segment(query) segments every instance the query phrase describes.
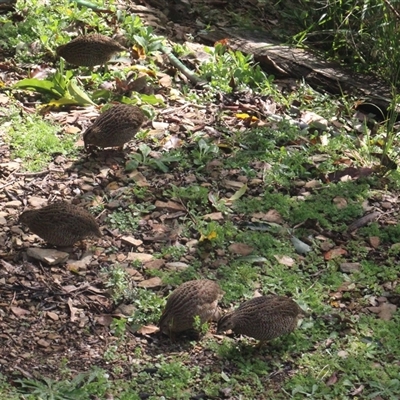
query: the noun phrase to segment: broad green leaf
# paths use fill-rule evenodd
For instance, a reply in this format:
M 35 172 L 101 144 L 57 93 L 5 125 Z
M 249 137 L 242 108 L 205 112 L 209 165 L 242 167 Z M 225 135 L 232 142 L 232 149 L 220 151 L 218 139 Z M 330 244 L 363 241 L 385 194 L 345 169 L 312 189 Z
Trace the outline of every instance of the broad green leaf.
M 146 42 L 145 38 L 142 37 L 138 35 L 134 35 L 133 38 L 137 44 L 139 44 L 142 48 L 146 48 Z
M 72 79 L 69 84 L 68 87 L 68 91 L 72 98 L 76 100 L 78 103 L 83 105 L 88 104 L 95 105 L 95 104 L 89 97 L 86 92 L 85 92 L 76 84 L 76 80 Z
M 65 95 L 67 91 L 67 85 L 69 81 L 70 77 L 70 73 L 69 75 L 67 70 L 67 74 L 64 76 L 62 71 L 61 70 L 57 70 L 52 80 L 54 86 L 61 96 L 65 96 Z
M 113 95 L 112 91 L 111 91 L 104 89 L 101 89 L 94 91 L 91 95 L 92 100 L 98 100 L 100 99 L 109 100 L 111 99 Z
M 153 163 L 163 172 L 165 173 L 168 172 L 169 169 L 168 168 L 162 161 L 155 159 L 153 159 L 152 162 Z
M 152 105 L 156 105 L 161 104 L 159 105 L 164 105 L 164 101 L 161 99 L 153 95 L 149 95 L 141 94 L 140 97 L 143 102 Z
M 86 0 L 70 0 L 74 2 L 79 6 L 81 6 L 86 7 L 93 10 L 94 11 L 99 11 L 112 13 L 112 12 L 93 3 Z
M 55 106 L 70 105 L 79 105 L 82 103 L 78 103 L 75 99 L 72 98 L 62 97 L 61 98 L 52 100 L 50 102 L 46 103 L 51 106 Z
M 19 88 L 23 89 L 32 90 L 42 93 L 61 96 L 64 94 L 60 93 L 55 87 L 52 81 L 46 80 L 41 80 L 34 78 L 28 78 L 18 82 L 14 85 L 15 88 Z
M 139 149 L 145 159 L 150 153 L 151 151 L 151 148 L 145 144 L 143 143 L 142 142 L 139 146 Z
M 138 168 L 139 162 L 135 160 L 131 160 L 127 162 L 125 166 L 125 170 L 128 172 L 130 172 Z
M 228 201 L 231 203 L 232 202 L 237 200 L 244 195 L 247 190 L 247 184 L 244 184 L 234 195 L 230 197 Z

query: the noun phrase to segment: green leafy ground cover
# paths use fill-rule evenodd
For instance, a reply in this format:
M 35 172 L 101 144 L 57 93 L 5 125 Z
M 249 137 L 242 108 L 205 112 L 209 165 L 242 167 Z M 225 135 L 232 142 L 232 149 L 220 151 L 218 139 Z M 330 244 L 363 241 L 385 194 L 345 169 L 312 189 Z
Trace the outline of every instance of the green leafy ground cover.
M 397 223 L 398 171 L 379 168 L 379 156 L 387 131 L 372 134 L 366 123 L 359 131 L 350 99 L 332 99 L 300 83 L 286 93 L 247 56 L 219 47 L 204 50 L 207 60 L 198 64 L 197 73 L 209 83 L 206 89 L 195 89 L 175 71 L 168 71 L 159 51 L 168 42 L 143 23 L 135 13 L 112 4 L 105 6 L 111 13 L 97 13 L 90 8 L 60 0 L 49 5 L 31 0 L 17 4 L 21 22 L 12 14 L 0 16 L 2 65 L 10 69 L 2 85 L 1 130 L 4 175 L 1 216 L 5 221 L 2 237 L 2 331 L 0 395 L 8 399 L 197 399 L 201 398 L 252 399 L 399 399 L 400 392 L 399 312 L 399 257 L 400 229 Z M 251 338 L 215 335 L 215 326 L 197 342 L 188 338 L 172 342 L 154 331 L 168 293 L 180 283 L 197 278 L 217 279 L 225 293 L 220 305 L 225 312 L 257 294 L 289 295 L 310 312 L 295 332 L 258 349 Z M 84 251 L 71 253 L 72 264 L 50 267 L 24 257 L 26 247 L 45 245 L 21 229 L 15 221 L 19 210 L 31 198 L 80 200 L 97 217 L 105 236 Z M 79 141 L 79 132 L 88 121 L 85 109 L 112 101 L 138 104 L 147 112 L 149 122 L 122 154 L 107 150 L 88 157 Z M 133 63 L 124 61 L 91 71 L 66 67 L 54 58 L 55 50 L 80 25 L 110 35 L 118 29 L 143 57 Z M 309 110 L 331 121 L 340 120 L 341 128 L 303 130 L 287 120 Z M 145 76 L 150 92 L 129 90 L 129 82 Z M 190 53 L 189 44 L 178 44 L 172 47 L 181 58 Z M 276 114 L 288 116 L 283 122 L 270 119 L 265 109 L 273 106 Z M 398 143 L 393 135 L 393 143 L 387 154 L 394 159 Z M 366 224 L 359 219 L 375 212 L 377 216 Z M 78 267 L 78 260 L 89 256 L 90 262 Z M 135 306 L 126 314 L 116 306 Z M 136 253 L 151 257 L 152 266 Z M 10 59 L 19 67 L 12 70 Z

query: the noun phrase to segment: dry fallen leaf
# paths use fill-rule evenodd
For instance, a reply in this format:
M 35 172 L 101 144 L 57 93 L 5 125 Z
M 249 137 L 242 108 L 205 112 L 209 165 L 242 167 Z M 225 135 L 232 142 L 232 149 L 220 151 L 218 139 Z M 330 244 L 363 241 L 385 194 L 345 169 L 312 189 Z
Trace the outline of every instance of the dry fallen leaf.
M 153 277 L 149 279 L 143 281 L 138 284 L 139 287 L 150 288 L 157 288 L 162 286 L 162 280 L 158 277 Z
M 220 212 L 216 212 L 208 214 L 207 214 L 203 216 L 203 219 L 206 220 L 210 220 L 219 221 L 224 219 L 223 214 Z
M 377 249 L 379 247 L 380 243 L 380 238 L 376 236 L 372 236 L 374 237 L 369 237 L 369 241 L 371 245 L 374 249 Z
M 337 373 L 335 371 L 328 379 L 326 382 L 327 387 L 328 386 L 331 386 L 337 383 L 338 379 L 337 377 Z
M 294 259 L 288 256 L 282 256 L 274 255 L 274 256 L 279 263 L 286 266 L 291 267 L 294 265 L 295 261 Z
M 383 303 L 376 307 L 367 307 L 368 310 L 378 315 L 379 318 L 383 320 L 387 321 L 391 320 L 393 316 L 397 309 L 397 306 L 393 304 L 386 302 Z
M 159 331 L 160 330 L 159 327 L 158 327 L 154 325 L 148 325 L 140 327 L 137 331 L 137 333 L 144 335 L 153 334 Z
M 253 252 L 254 248 L 246 244 L 242 243 L 232 243 L 228 248 L 230 252 L 238 254 L 244 256 L 251 254 Z
M 283 219 L 279 212 L 276 210 L 272 209 L 265 213 L 261 212 L 254 213 L 251 215 L 252 219 L 252 221 L 257 220 L 261 220 L 265 221 L 279 224 L 283 224 Z
M 324 254 L 324 259 L 327 261 L 338 257 L 347 255 L 348 253 L 345 249 L 338 247 L 340 248 L 335 248 L 331 250 L 330 250 Z
M 53 312 L 47 312 L 47 316 L 51 319 L 55 321 L 58 321 L 59 319 L 59 315 L 57 313 Z
M 96 316 L 95 319 L 96 323 L 102 326 L 110 326 L 113 321 L 113 316 L 111 315 L 99 315 L 101 316 Z
M 339 209 L 343 209 L 347 207 L 348 203 L 346 199 L 342 197 L 336 196 L 338 197 L 333 198 L 333 202 L 336 206 Z
M 12 312 L 15 316 L 20 317 L 24 315 L 30 314 L 30 312 L 29 311 L 18 307 L 12 307 L 14 306 L 10 307 L 10 308 Z
M 70 312 L 70 321 L 73 322 L 77 321 L 78 319 L 79 318 L 75 315 L 79 312 L 78 308 L 74 307 L 73 305 L 73 301 L 70 297 L 67 302 Z

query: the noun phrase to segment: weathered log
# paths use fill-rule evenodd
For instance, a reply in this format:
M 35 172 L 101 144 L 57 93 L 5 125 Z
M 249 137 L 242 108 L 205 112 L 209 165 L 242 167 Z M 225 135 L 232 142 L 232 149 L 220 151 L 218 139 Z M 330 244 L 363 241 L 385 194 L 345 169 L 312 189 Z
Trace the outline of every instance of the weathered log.
M 316 90 L 324 90 L 332 94 L 350 94 L 359 98 L 361 103 L 375 105 L 385 115 L 392 98 L 391 90 L 389 86 L 375 77 L 358 74 L 345 69 L 336 63 L 326 61 L 306 50 L 283 45 L 268 36 L 268 32 L 252 31 L 242 31 L 225 28 L 217 30 L 199 33 L 198 36 L 207 44 L 212 44 L 219 40 L 227 39 L 229 47 L 233 50 L 238 50 L 246 54 L 253 54 L 255 59 L 266 72 L 274 75 L 278 78 L 285 77 L 291 77 L 297 79 L 303 79 Z M 376 114 L 380 114 L 378 110 L 374 110 Z

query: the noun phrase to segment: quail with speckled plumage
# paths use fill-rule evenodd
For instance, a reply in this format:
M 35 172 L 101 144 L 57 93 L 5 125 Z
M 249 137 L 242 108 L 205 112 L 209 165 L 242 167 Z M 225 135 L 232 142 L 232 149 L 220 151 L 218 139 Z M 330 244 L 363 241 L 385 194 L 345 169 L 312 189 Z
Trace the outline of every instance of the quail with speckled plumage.
M 195 329 L 194 325 L 196 316 L 198 316 L 200 324 L 204 324 L 213 318 L 218 309 L 218 302 L 222 297 L 224 293 L 216 282 L 209 280 L 193 280 L 184 283 L 172 292 L 167 301 L 166 305 L 159 322 L 160 330 L 165 334 L 171 336 L 178 333 Z
M 71 246 L 76 242 L 84 239 L 88 237 L 101 237 L 101 233 L 96 221 L 92 215 L 84 209 L 66 202 L 60 201 L 39 209 L 24 211 L 19 218 L 19 222 L 28 226 L 30 230 L 48 243 L 57 246 Z
M 103 148 L 110 147 L 121 147 L 132 139 L 140 128 L 144 120 L 144 115 L 141 109 L 136 106 L 124 104 L 119 104 L 111 107 L 101 114 L 88 129 L 84 132 L 83 137 L 85 149 L 89 149 L 91 146 Z
M 127 50 L 116 41 L 106 36 L 99 34 L 91 34 L 87 35 L 82 35 L 77 37 L 68 43 L 60 46 L 56 50 L 57 55 L 64 58 L 69 63 L 78 66 L 94 67 L 94 66 L 106 64 L 115 53 Z
M 241 334 L 249 336 L 261 341 L 261 343 L 291 332 L 296 328 L 298 319 L 301 314 L 306 315 L 306 313 L 299 307 L 297 303 L 290 298 L 283 296 L 270 295 L 272 296 L 264 296 L 256 297 L 241 304 L 236 310 L 225 315 L 218 321 L 218 326 L 217 331 L 222 332 L 230 330 L 237 334 Z

